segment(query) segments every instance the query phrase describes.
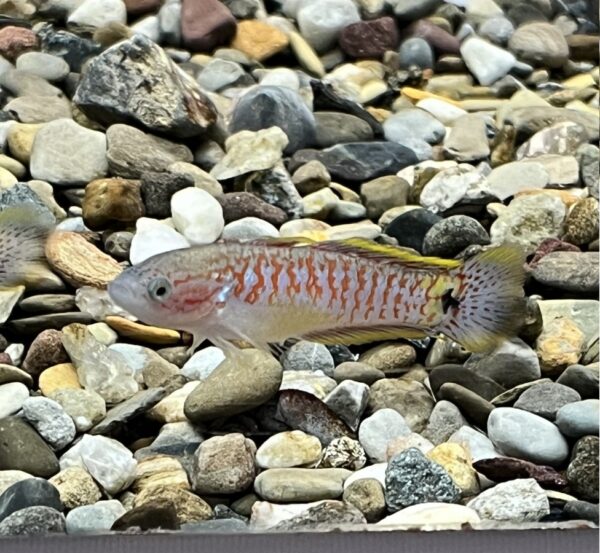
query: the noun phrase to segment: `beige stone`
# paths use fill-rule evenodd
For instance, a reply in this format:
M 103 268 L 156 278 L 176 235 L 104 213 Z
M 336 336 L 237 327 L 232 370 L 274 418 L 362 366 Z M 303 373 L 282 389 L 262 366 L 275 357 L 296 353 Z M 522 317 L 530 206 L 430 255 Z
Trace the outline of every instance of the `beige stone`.
M 90 286 L 103 288 L 121 272 L 122 268 L 113 258 L 104 253 L 91 243 L 86 240 L 82 235 L 74 232 L 56 232 L 51 235 L 46 244 L 46 256 L 51 266 L 68 281 L 76 286 Z
M 131 321 L 122 317 L 116 316 L 106 316 L 106 323 L 121 336 L 133 340 L 145 343 L 159 345 L 174 345 L 179 343 L 181 339 L 180 333 L 174 330 L 145 325 Z
M 158 499 L 170 501 L 174 506 L 180 524 L 195 522 L 212 519 L 213 515 L 212 507 L 198 496 L 190 491 L 181 487 L 173 487 L 170 485 L 158 485 L 145 488 L 134 498 L 133 506 L 138 507 L 154 500 Z

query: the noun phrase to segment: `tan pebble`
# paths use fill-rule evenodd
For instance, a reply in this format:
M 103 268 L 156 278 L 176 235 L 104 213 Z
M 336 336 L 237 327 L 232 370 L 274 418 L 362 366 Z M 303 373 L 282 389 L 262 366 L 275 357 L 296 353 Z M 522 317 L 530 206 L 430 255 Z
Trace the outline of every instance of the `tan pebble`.
M 173 457 L 165 455 L 154 455 L 146 458 L 139 460 L 136 468 L 135 479 L 132 485 L 132 491 L 138 493 L 144 490 L 158 486 L 168 486 L 174 488 L 190 489 L 187 474 L 179 460 Z
M 179 343 L 181 339 L 180 333 L 174 330 L 151 326 L 143 325 L 118 316 L 107 316 L 105 322 L 121 336 L 142 342 L 159 345 L 171 345 Z
M 81 389 L 82 387 L 78 379 L 77 371 L 71 363 L 62 363 L 45 369 L 39 376 L 39 387 L 43 395 L 48 397 L 54 392 L 65 389 Z
M 65 508 L 70 509 L 85 505 L 93 504 L 101 499 L 102 493 L 92 477 L 84 468 L 78 466 L 75 466 L 64 469 L 48 480 L 59 490 L 60 498 Z
M 281 31 L 273 26 L 258 20 L 246 20 L 238 23 L 236 35 L 231 45 L 234 48 L 248 55 L 249 57 L 258 61 L 262 61 L 285 49 L 289 43 L 287 36 Z
M 7 134 L 7 141 L 10 152 L 14 158 L 24 164 L 28 164 L 30 160 L 34 140 L 38 131 L 42 128 L 43 124 L 35 124 L 13 123 L 10 128 Z
M 111 257 L 104 253 L 88 241 L 80 234 L 73 232 L 58 232 L 51 235 L 46 244 L 46 257 L 51 266 L 70 283 L 76 286 L 91 286 L 104 289 L 122 270 L 121 266 Z
M 93 230 L 103 229 L 112 224 L 132 224 L 144 215 L 144 206 L 140 192 L 141 185 L 140 181 L 120 178 L 105 178 L 92 181 L 85 187 L 85 196 L 82 204 L 84 221 L 89 228 Z
M 134 497 L 133 507 L 138 507 L 156 499 L 161 499 L 170 501 L 174 506 L 180 524 L 197 522 L 204 520 L 209 520 L 213 518 L 213 511 L 209 504 L 197 495 L 186 489 L 164 485 L 144 489 L 144 490 Z

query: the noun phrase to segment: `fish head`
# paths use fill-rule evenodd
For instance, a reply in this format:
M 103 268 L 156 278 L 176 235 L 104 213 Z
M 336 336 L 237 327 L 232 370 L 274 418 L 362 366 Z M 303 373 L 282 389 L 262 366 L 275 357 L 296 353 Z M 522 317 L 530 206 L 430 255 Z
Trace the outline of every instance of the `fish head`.
M 146 324 L 181 330 L 196 328 L 207 317 L 222 305 L 231 287 L 213 267 L 214 259 L 209 252 L 202 252 L 200 247 L 167 252 L 150 258 L 125 270 L 108 285 L 108 294 L 115 303 Z

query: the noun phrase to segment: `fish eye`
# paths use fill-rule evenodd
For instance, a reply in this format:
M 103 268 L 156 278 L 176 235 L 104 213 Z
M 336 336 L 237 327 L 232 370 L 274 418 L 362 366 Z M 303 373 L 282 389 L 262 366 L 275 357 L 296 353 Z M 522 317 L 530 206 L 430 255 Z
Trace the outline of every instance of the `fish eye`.
M 164 301 L 170 296 L 172 288 L 171 284 L 169 280 L 163 277 L 157 277 L 150 282 L 147 289 L 150 296 L 153 300 L 160 301 Z

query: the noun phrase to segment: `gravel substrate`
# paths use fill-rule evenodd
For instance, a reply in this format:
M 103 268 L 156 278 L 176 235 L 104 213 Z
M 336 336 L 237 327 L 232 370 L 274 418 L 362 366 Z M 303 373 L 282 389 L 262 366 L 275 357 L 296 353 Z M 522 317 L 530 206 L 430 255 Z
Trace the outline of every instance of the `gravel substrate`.
M 26 285 L 0 290 L 0 535 L 170 530 L 193 532 L 287 531 L 368 525 L 376 529 L 485 527 L 527 523 L 598 524 L 599 403 L 598 278 L 598 3 L 578 1 L 455 0 L 13 0 L 0 5 L 0 210 L 28 202 L 59 226 L 46 247 L 47 263 L 28 274 Z M 528 314 L 519 336 L 487 354 L 472 354 L 445 340 L 327 347 L 305 341 L 288 346 L 280 357 L 249 349 L 233 360 L 208 343 L 189 356 L 190 336 L 174 330 L 144 326 L 112 303 L 104 288 L 126 266 L 161 252 L 220 240 L 291 236 L 322 240 L 361 237 L 449 259 L 503 241 L 519 244 L 527 253 Z

